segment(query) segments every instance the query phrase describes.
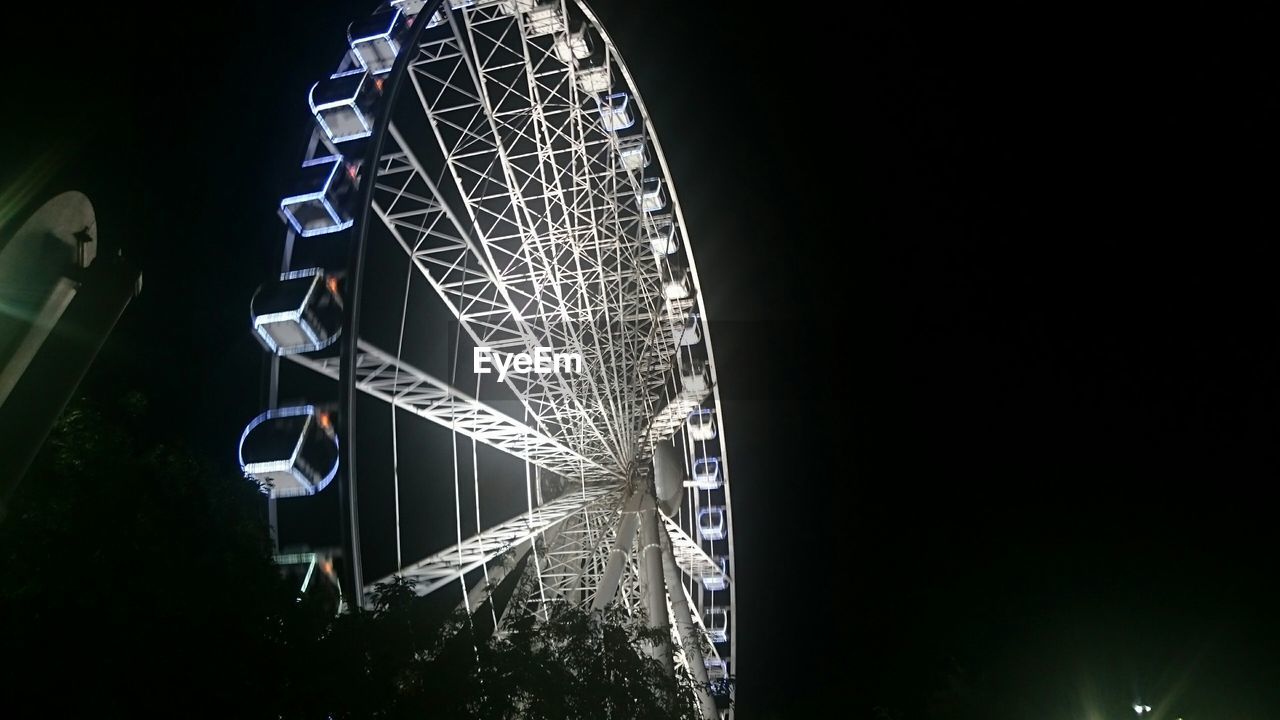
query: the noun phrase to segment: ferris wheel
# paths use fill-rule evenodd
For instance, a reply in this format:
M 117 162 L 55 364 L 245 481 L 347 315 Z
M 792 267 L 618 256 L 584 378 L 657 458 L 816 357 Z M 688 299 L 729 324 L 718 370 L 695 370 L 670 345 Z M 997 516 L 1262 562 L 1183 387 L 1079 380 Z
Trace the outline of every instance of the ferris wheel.
M 397 575 L 412 579 L 419 594 L 448 593 L 471 612 L 485 604 L 496 587 L 519 578 L 527 591 L 510 599 L 544 615 L 556 602 L 601 608 L 613 603 L 673 635 L 660 661 L 686 665 L 695 679 L 727 694 L 735 667 L 736 633 L 733 532 L 725 426 L 705 308 L 677 193 L 648 113 L 615 46 L 587 5 L 572 0 L 394 0 L 350 25 L 344 57 L 309 90 L 311 132 L 293 189 L 278 205 L 286 229 L 281 274 L 261 286 L 250 304 L 254 332 L 271 356 L 267 409 L 248 424 L 239 444 L 242 468 L 268 488 L 273 518 L 296 498 L 337 494 L 343 531 L 338 561 L 346 602 L 360 605 L 374 585 Z M 731 707 L 702 691 L 704 717 L 732 716 Z

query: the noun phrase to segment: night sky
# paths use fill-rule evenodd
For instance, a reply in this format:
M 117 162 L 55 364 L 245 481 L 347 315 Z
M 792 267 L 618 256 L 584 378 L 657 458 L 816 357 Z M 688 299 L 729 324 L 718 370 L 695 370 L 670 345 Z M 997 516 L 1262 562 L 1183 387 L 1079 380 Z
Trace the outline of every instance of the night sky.
M 1078 10 L 862 9 L 851 15 L 819 14 L 809 5 L 600 1 L 595 5 L 637 79 L 665 149 L 688 221 L 715 341 L 732 461 L 738 580 L 739 717 L 963 718 L 1125 718 L 1139 695 L 1167 719 L 1247 720 L 1280 713 L 1280 585 L 1275 564 L 1278 388 L 1275 203 L 1280 85 L 1266 17 Z M 305 92 L 342 51 L 345 27 L 368 3 L 228 2 L 155 14 L 130 6 L 52 11 L 9 57 L 0 188 L 30 187 L 36 199 L 79 188 L 95 202 L 104 244 L 117 243 L 145 269 L 144 289 L 101 356 L 85 390 L 106 395 L 138 387 L 150 397 L 157 436 L 181 440 L 234 472 L 235 438 L 259 408 L 260 356 L 248 329 L 248 297 L 277 262 L 282 231 L 273 210 L 308 137 Z

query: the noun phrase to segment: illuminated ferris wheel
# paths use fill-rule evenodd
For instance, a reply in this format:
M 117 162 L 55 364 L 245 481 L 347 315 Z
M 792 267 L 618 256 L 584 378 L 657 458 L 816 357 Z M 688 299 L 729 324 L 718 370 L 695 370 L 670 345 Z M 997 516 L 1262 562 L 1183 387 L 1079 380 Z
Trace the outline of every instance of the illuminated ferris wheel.
M 621 56 L 590 9 L 575 0 L 396 0 L 349 26 L 347 53 L 306 98 L 315 121 L 294 188 L 278 205 L 286 230 L 281 276 L 261 286 L 251 302 L 254 331 L 272 356 L 267 410 L 249 423 L 240 441 L 244 472 L 269 485 L 274 526 L 277 499 L 337 495 L 343 529 L 338 558 L 346 601 L 360 605 L 374 584 L 396 575 L 414 580 L 419 594 L 445 593 L 473 612 L 507 581 L 526 589 L 510 599 L 543 614 L 556 602 L 602 608 L 614 602 L 653 625 L 673 627 L 665 664 L 685 664 L 696 679 L 727 692 L 735 665 L 736 633 L 733 533 L 724 421 L 703 300 L 679 200 L 649 116 Z M 733 714 L 724 703 L 702 692 L 704 717 Z

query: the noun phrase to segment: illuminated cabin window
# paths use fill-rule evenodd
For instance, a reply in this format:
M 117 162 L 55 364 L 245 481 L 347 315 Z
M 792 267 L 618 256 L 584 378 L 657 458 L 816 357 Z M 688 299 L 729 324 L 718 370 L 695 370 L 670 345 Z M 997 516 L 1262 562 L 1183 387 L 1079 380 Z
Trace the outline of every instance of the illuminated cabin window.
M 347 201 L 354 191 L 354 183 L 347 166 L 341 156 L 315 158 L 305 163 L 294 186 L 294 193 L 282 200 L 280 206 L 283 215 L 296 232 L 305 237 L 335 232 L 349 228 L 354 222 L 346 208 Z
M 701 340 L 701 334 L 699 316 L 695 313 L 691 313 L 681 324 L 676 327 L 673 338 L 680 347 L 689 347 L 698 344 Z
M 593 52 L 593 43 L 588 33 L 587 27 L 583 24 L 575 31 L 565 32 L 557 36 L 555 43 L 555 51 L 561 61 L 568 64 L 577 60 L 585 59 L 591 56 Z
M 655 255 L 664 256 L 673 254 L 677 250 L 679 245 L 675 226 L 670 215 L 654 216 L 651 222 L 644 223 L 644 233 L 652 251 Z
M 698 512 L 697 527 L 700 538 L 707 541 L 722 540 L 725 536 L 725 512 L 722 506 L 702 507 Z
M 405 27 L 405 17 L 399 8 L 395 8 L 378 12 L 366 19 L 351 24 L 347 33 L 351 50 L 363 67 L 371 74 L 383 74 L 392 69 L 400 49 L 399 38 Z
M 728 677 L 728 667 L 726 661 L 712 657 L 707 657 L 703 663 L 707 671 L 708 679 L 713 682 L 723 680 Z
M 629 103 L 630 99 L 628 93 L 623 92 L 603 96 L 597 101 L 602 124 L 607 130 L 614 132 L 631 127 L 635 121 L 630 111 Z
M 336 290 L 336 280 L 327 277 L 321 269 L 312 268 L 283 274 L 279 280 L 268 282 L 261 286 L 251 301 L 251 311 L 255 332 L 269 350 L 280 355 L 318 351 L 330 345 L 339 336 L 342 319 L 342 305 Z
M 550 2 L 540 3 L 531 9 L 527 11 L 524 25 L 527 35 L 533 37 L 565 31 L 564 15 L 558 0 L 553 0 Z
M 700 579 L 705 590 L 712 591 L 719 591 L 728 588 L 728 560 L 727 556 L 719 555 L 715 559 L 721 570 L 721 573 L 714 573 L 701 575 Z
M 709 457 L 695 460 L 692 469 L 692 480 L 695 487 L 705 490 L 714 490 L 720 488 L 723 483 L 720 474 L 720 462 L 718 457 Z
M 711 641 L 719 643 L 727 642 L 728 638 L 728 610 L 725 608 L 712 607 L 707 609 L 704 615 L 704 623 Z
M 660 270 L 664 296 L 670 300 L 677 300 L 689 297 L 690 289 L 687 268 L 673 268 L 664 264 Z
M 370 112 L 377 97 L 376 83 L 362 68 L 330 77 L 313 85 L 309 97 L 309 105 L 321 129 L 331 141 L 338 143 L 367 137 L 372 134 L 373 122 Z
M 407 19 L 406 26 L 415 20 L 425 6 L 428 0 L 392 0 L 391 7 L 400 10 Z M 442 8 L 432 14 L 428 21 L 427 27 L 432 28 L 444 24 L 447 20 L 447 9 Z M 457 0 L 451 0 L 450 5 L 456 9 L 474 4 L 475 0 L 465 0 L 461 2 Z
M 335 476 L 338 466 L 338 440 L 328 415 L 319 412 L 311 405 L 271 409 L 252 420 L 242 435 L 239 448 L 240 463 L 244 474 L 268 485 L 270 495 L 277 498 L 313 495 L 323 490 Z
M 691 360 L 682 360 L 680 370 L 682 391 L 698 394 L 704 393 L 709 389 L 710 385 L 706 364 L 702 360 L 695 359 Z
M 391 5 L 394 8 L 402 11 L 405 16 L 410 17 L 415 17 L 420 13 L 427 3 L 427 0 L 392 0 Z M 455 9 L 470 6 L 475 4 L 475 0 L 450 0 L 449 5 Z M 443 21 L 442 15 L 445 11 L 442 9 L 433 15 L 428 27 L 432 27 Z
M 499 0 L 495 5 L 503 14 L 512 15 L 516 13 L 527 13 L 534 9 L 537 4 L 537 0 Z M 490 4 L 486 0 L 485 5 Z
M 644 212 L 651 213 L 664 209 L 667 205 L 667 200 L 662 178 L 647 178 L 642 181 L 641 187 L 637 194 L 640 207 Z
M 687 419 L 687 425 L 690 437 L 695 440 L 702 441 L 713 440 L 716 436 L 715 411 L 711 409 L 699 409 L 690 413 Z
M 590 66 L 580 64 L 575 74 L 580 89 L 587 94 L 594 94 L 607 93 L 611 87 L 611 79 L 608 66 L 603 64 Z
M 620 140 L 619 145 L 620 164 L 622 168 L 631 171 L 641 170 L 649 165 L 651 161 L 648 152 L 647 144 L 642 136 Z
M 416 17 L 421 11 L 426 4 L 428 0 L 392 0 L 390 4 L 392 8 L 401 11 L 406 17 Z

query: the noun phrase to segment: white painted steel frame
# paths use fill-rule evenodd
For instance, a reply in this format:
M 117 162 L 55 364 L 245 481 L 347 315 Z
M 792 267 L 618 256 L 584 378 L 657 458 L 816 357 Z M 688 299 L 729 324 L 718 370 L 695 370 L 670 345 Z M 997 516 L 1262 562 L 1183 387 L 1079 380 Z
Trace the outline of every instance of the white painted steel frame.
M 406 568 L 402 574 L 422 580 L 419 592 L 430 592 L 555 528 L 536 564 L 540 582 L 539 602 L 593 602 L 616 531 L 622 495 L 621 480 L 644 468 L 657 441 L 677 442 L 687 464 L 696 447 L 712 446 L 720 459 L 722 502 L 705 490 L 688 492 L 689 509 L 721 502 L 728 512 L 728 547 L 729 669 L 736 668 L 736 615 L 732 518 L 725 421 L 709 327 L 701 328 L 712 383 L 709 392 L 682 392 L 677 380 L 675 332 L 690 312 L 708 318 L 681 208 L 669 168 L 634 80 L 595 15 L 581 2 L 560 2 L 563 17 L 572 5 L 596 31 L 616 92 L 625 90 L 667 194 L 669 213 L 692 283 L 692 297 L 670 301 L 662 293 L 660 270 L 672 260 L 653 256 L 646 238 L 655 221 L 635 203 L 643 172 L 620 166 L 617 138 L 601 125 L 593 97 L 580 91 L 576 68 L 557 57 L 551 35 L 531 37 L 524 16 L 511 3 L 482 2 L 440 10 L 441 26 L 426 29 L 406 69 L 415 98 L 444 168 L 433 178 L 417 157 L 427 150 L 414 146 L 392 123 L 373 177 L 373 212 L 476 344 L 516 353 L 538 347 L 582 354 L 586 367 L 582 376 L 509 376 L 508 384 L 529 414 L 528 424 L 513 419 L 362 341 L 356 367 L 357 389 L 582 484 L 558 498 Z M 687 577 L 686 594 L 700 628 L 706 603 L 699 578 L 724 574 L 703 543 L 693 539 L 693 518 L 663 519 L 677 565 Z M 712 441 L 692 441 L 679 431 L 689 410 L 715 407 L 718 433 Z M 633 613 L 642 607 L 636 552 L 632 547 L 616 596 Z M 293 356 L 301 364 L 336 379 L 338 361 Z M 316 133 L 307 158 L 334 153 L 334 146 Z M 709 659 L 723 657 L 714 644 Z

